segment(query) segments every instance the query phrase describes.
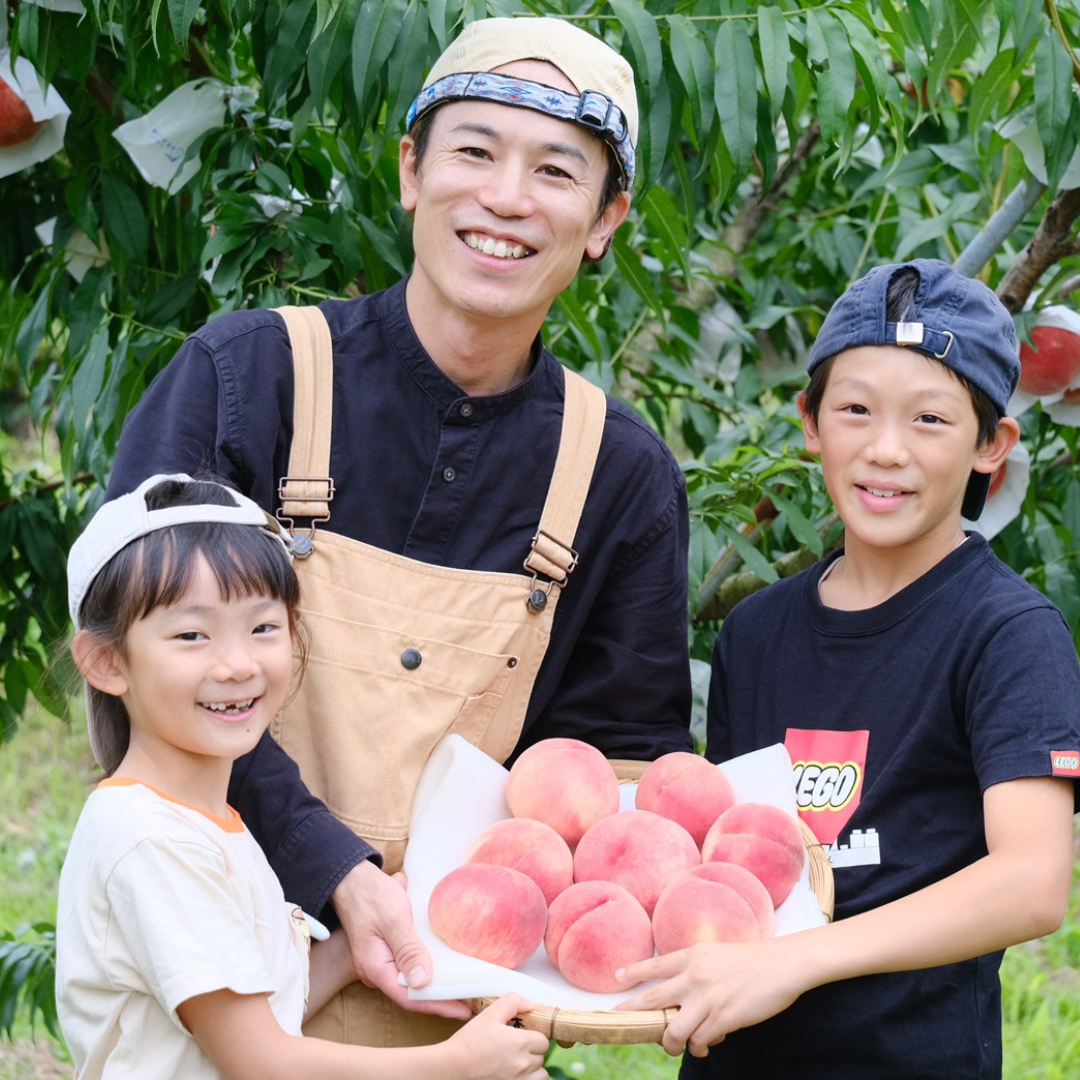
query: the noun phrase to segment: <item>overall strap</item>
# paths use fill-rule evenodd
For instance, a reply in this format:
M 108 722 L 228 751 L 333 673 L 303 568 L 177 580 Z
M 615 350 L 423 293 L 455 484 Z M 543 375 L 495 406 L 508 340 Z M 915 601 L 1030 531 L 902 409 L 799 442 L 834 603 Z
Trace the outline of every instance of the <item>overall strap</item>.
M 533 587 L 527 602 L 531 611 L 542 611 L 554 585 L 563 586 L 579 560 L 573 543 L 592 477 L 603 433 L 606 411 L 606 397 L 603 391 L 573 371 L 564 368 L 565 380 L 564 416 L 557 458 L 538 529 L 523 565 L 533 575 Z M 546 587 L 538 587 L 537 575 L 543 575 L 549 580 Z
M 279 480 L 278 497 L 280 503 L 277 516 L 293 530 L 297 557 L 310 554 L 316 525 L 330 519 L 330 504 L 334 496 L 334 483 L 329 470 L 333 406 L 333 362 L 331 333 L 323 313 L 316 305 L 303 306 L 284 306 L 276 309 L 285 323 L 292 345 L 294 376 L 293 434 L 287 475 Z M 292 527 L 292 520 L 297 517 L 311 519 L 310 530 L 299 534 Z

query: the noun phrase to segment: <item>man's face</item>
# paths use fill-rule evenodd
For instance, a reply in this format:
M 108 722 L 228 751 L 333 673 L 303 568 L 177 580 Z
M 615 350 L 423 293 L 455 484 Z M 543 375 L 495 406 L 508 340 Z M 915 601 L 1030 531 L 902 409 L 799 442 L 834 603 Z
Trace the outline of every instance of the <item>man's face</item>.
M 600 205 L 607 177 L 607 152 L 602 142 L 582 127 L 531 110 L 473 99 L 442 105 L 431 114 L 427 149 L 417 175 L 412 137 L 403 139 L 401 155 L 402 205 L 413 214 L 416 263 L 410 289 L 410 316 L 417 320 L 449 314 L 483 320 L 512 320 L 535 334 L 555 297 L 573 280 L 584 254 L 598 259 L 629 208 L 629 194 L 623 193 L 601 213 Z M 498 70 L 575 92 L 572 84 L 554 66 L 525 60 Z

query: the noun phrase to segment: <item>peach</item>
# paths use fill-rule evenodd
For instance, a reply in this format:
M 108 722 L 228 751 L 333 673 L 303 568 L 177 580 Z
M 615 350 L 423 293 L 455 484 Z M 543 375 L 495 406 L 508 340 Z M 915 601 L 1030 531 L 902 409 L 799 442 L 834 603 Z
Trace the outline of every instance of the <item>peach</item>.
M 527 818 L 510 818 L 496 822 L 480 832 L 466 853 L 465 862 L 491 864 L 513 868 L 531 877 L 540 888 L 548 905 L 573 881 L 573 855 L 563 838 L 546 823 Z
M 730 942 L 747 941 L 772 936 L 774 928 L 774 910 L 771 897 L 762 882 L 751 872 L 734 863 L 710 862 L 691 869 L 666 887 L 657 901 L 652 921 L 656 949 L 661 953 L 673 952 L 701 942 Z
M 653 761 L 641 776 L 636 793 L 636 808 L 659 814 L 682 825 L 691 835 L 700 849 L 708 830 L 718 817 L 736 801 L 734 789 L 723 771 L 698 754 L 684 751 L 668 753 Z
M 742 866 L 760 879 L 770 894 L 774 906 L 778 906 L 786 899 L 799 877 L 806 860 L 806 853 L 798 820 L 773 804 L 746 802 L 738 803 L 722 814 L 710 829 L 702 848 L 702 862 L 730 862 Z
M 650 811 L 634 809 L 625 811 L 602 819 L 589 829 L 578 844 L 574 857 L 574 881 L 608 880 L 624 886 L 640 902 L 650 916 L 663 887 L 676 876 L 701 862 L 700 853 L 691 835 L 679 824 Z
M 1030 331 L 1031 344 L 1025 342 L 1020 344 L 1020 366 L 1019 389 L 1035 396 L 1048 395 L 1064 389 L 1074 382 L 1080 374 L 1080 329 L 1070 330 L 1058 325 L 1035 324 Z
M 652 929 L 648 914 L 631 893 L 617 883 L 596 880 L 573 884 L 556 898 L 549 910 L 544 942 L 549 960 L 570 983 L 579 988 L 594 992 L 613 992 L 626 988 L 626 984 L 616 981 L 614 973 L 627 964 L 652 957 L 654 951 Z
M 620 804 L 619 784 L 611 765 L 599 750 L 582 741 L 566 738 L 551 738 L 537 743 L 525 750 L 511 767 L 505 791 L 506 802 L 513 816 L 536 819 L 550 825 L 573 849 L 587 829 L 602 818 L 617 812 Z
M 479 863 L 463 865 L 451 871 L 436 884 L 429 899 L 428 917 L 433 932 L 458 952 L 509 968 L 516 968 L 531 956 L 542 942 L 546 926 L 547 908 L 540 887 L 527 875 L 511 868 Z

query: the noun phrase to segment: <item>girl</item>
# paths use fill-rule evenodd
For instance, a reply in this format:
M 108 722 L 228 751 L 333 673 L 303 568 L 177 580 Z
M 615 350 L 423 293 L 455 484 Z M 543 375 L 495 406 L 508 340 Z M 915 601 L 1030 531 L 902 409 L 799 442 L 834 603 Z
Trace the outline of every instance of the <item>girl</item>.
M 508 1023 L 532 1004 L 510 994 L 437 1046 L 387 1049 L 345 1046 L 299 1036 L 305 1010 L 314 1011 L 357 976 L 341 930 L 310 947 L 304 913 L 288 905 L 263 853 L 225 799 L 233 759 L 252 749 L 285 699 L 297 650 L 303 667 L 298 585 L 286 540 L 274 521 L 252 501 L 221 485 L 180 475 L 150 478 L 133 493 L 103 505 L 72 549 L 68 565 L 69 603 L 76 630 L 71 652 L 86 683 L 91 747 L 107 777 L 86 801 L 61 874 L 58 916 L 57 998 L 60 1021 L 80 1077 L 381 1077 L 542 1078 L 546 1038 Z

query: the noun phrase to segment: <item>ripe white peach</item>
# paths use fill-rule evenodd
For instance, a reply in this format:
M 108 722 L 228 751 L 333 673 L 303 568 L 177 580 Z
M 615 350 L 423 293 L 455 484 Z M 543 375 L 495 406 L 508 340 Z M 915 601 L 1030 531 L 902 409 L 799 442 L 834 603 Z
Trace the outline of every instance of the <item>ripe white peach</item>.
M 721 815 L 710 829 L 702 849 L 702 862 L 722 861 L 734 863 L 744 867 L 760 879 L 771 896 L 774 906 L 778 906 L 787 898 L 798 879 L 806 860 L 806 851 L 797 819 L 770 803 L 742 802 L 735 805 Z
M 623 811 L 600 820 L 584 834 L 574 854 L 574 881 L 608 880 L 621 885 L 635 896 L 650 916 L 663 887 L 676 876 L 702 861 L 693 837 L 679 824 L 650 811 L 635 810 Z
M 650 958 L 654 952 L 652 928 L 648 914 L 634 896 L 621 886 L 612 882 L 596 880 L 573 884 L 557 898 L 550 907 L 544 941 L 549 960 L 572 985 L 594 992 L 613 992 L 626 988 L 626 984 L 616 981 L 614 973 L 628 964 Z
M 546 927 L 547 907 L 539 886 L 527 875 L 511 868 L 486 864 L 474 863 L 458 867 L 447 874 L 434 886 L 429 899 L 428 916 L 432 931 L 456 951 L 509 968 L 516 968 L 534 953 L 542 941 Z
M 602 818 L 617 812 L 620 804 L 619 784 L 611 765 L 598 749 L 579 740 L 564 738 L 551 738 L 537 743 L 525 750 L 511 767 L 505 791 L 507 805 L 514 816 L 536 819 L 550 825 L 573 850 L 587 829 Z
M 683 751 L 676 751 L 664 755 L 649 764 L 638 783 L 635 806 L 639 809 L 651 811 L 682 825 L 691 835 L 700 849 L 708 830 L 718 817 L 736 802 L 734 789 L 724 772 L 699 754 Z
M 547 824 L 530 818 L 508 818 L 496 822 L 480 832 L 466 852 L 465 863 L 484 863 L 509 867 L 524 873 L 534 880 L 540 888 L 548 905 L 573 882 L 573 855 L 563 838 Z

